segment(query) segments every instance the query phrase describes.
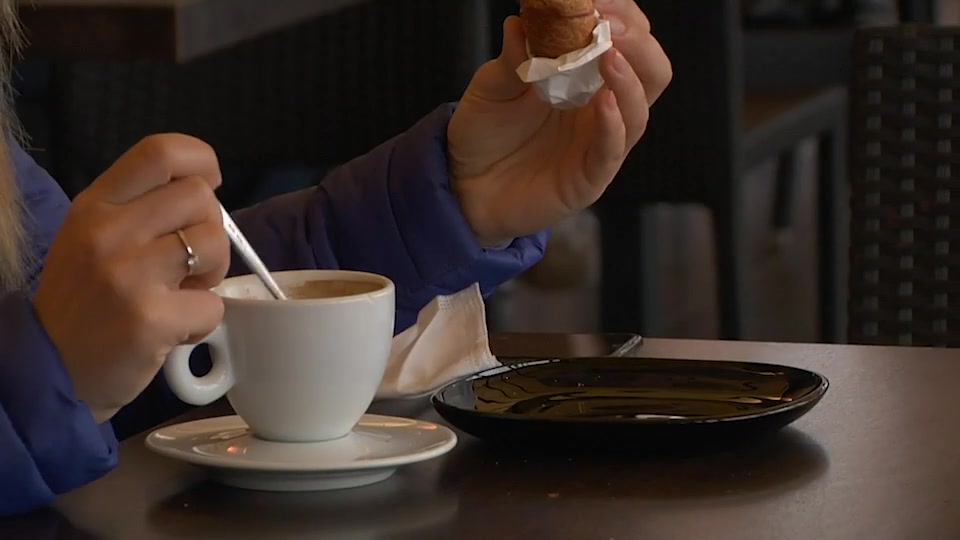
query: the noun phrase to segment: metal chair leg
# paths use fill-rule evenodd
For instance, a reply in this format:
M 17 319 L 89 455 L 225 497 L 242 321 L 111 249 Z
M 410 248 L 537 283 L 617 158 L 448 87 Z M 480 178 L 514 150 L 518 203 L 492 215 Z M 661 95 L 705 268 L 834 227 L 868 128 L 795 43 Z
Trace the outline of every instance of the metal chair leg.
M 643 271 L 643 230 L 641 217 L 638 207 L 607 207 L 598 210 L 597 214 L 600 224 L 602 258 L 601 283 L 601 317 L 603 330 L 607 332 L 633 332 L 642 333 L 645 328 L 646 314 L 644 287 L 646 277 Z
M 741 215 L 736 209 L 734 204 L 730 204 L 726 208 L 714 209 L 714 231 L 717 271 L 717 286 L 718 310 L 721 339 L 730 340 L 738 340 L 743 338 L 743 275 L 745 267 L 744 261 L 743 234 L 740 224 Z
M 778 158 L 775 177 L 775 188 L 773 205 L 772 224 L 776 231 L 784 231 L 792 225 L 793 197 L 796 184 L 796 148 L 783 152 Z
M 821 339 L 828 343 L 845 342 L 845 319 L 846 301 L 844 240 L 846 197 L 844 127 L 839 125 L 818 137 L 818 240 L 819 252 L 818 263 Z

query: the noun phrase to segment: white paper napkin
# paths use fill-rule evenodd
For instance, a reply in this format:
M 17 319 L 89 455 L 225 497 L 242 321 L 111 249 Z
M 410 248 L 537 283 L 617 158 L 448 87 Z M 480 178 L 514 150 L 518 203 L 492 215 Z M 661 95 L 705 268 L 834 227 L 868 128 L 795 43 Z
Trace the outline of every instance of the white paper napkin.
M 422 309 L 415 324 L 393 338 L 391 354 L 385 374 L 377 393 L 377 399 L 413 398 L 429 394 L 455 379 L 487 369 L 502 365 L 490 351 L 484 303 L 479 286 L 475 285 L 451 295 L 437 297 Z
M 522 80 L 533 85 L 541 99 L 559 109 L 571 109 L 586 105 L 595 93 L 603 86 L 604 82 L 599 71 L 599 59 L 612 45 L 609 21 L 601 19 L 593 31 L 593 42 L 588 46 L 555 59 L 532 56 L 518 67 L 517 72 Z

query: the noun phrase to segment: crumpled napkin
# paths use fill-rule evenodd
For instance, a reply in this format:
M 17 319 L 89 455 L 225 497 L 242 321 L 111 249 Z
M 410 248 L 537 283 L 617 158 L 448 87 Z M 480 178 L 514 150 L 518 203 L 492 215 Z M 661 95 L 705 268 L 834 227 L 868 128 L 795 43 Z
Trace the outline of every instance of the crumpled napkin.
M 490 351 L 484 302 L 478 283 L 452 295 L 439 296 L 421 310 L 415 324 L 394 337 L 387 368 L 376 395 L 376 399 L 413 398 L 428 395 L 448 383 L 467 375 L 502 365 Z
M 599 59 L 612 45 L 612 40 L 609 21 L 601 18 L 593 33 L 593 41 L 587 47 L 571 52 L 556 59 L 531 57 L 516 69 L 522 81 L 532 84 L 541 99 L 559 109 L 572 109 L 586 105 L 597 91 L 603 86 L 604 82 L 599 70 Z

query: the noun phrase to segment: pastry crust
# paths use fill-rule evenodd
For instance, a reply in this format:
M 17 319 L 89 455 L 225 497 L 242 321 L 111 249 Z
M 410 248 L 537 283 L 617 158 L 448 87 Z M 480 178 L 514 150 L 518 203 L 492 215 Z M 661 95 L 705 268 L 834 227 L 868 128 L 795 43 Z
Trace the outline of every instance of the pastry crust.
M 531 54 L 538 57 L 555 58 L 587 46 L 592 42 L 592 33 L 597 23 L 593 0 L 521 0 L 521 14 Z

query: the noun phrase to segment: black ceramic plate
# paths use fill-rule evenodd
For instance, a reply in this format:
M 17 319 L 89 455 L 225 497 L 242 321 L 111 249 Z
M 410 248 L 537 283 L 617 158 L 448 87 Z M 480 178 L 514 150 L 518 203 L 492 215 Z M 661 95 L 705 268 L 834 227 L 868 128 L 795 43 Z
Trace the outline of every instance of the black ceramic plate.
M 674 448 L 728 443 L 781 429 L 815 407 L 829 386 L 825 377 L 802 369 L 759 363 L 606 357 L 531 361 L 491 369 L 449 384 L 434 394 L 432 404 L 442 417 L 462 431 L 488 441 L 513 445 L 546 445 L 554 448 L 589 447 Z

